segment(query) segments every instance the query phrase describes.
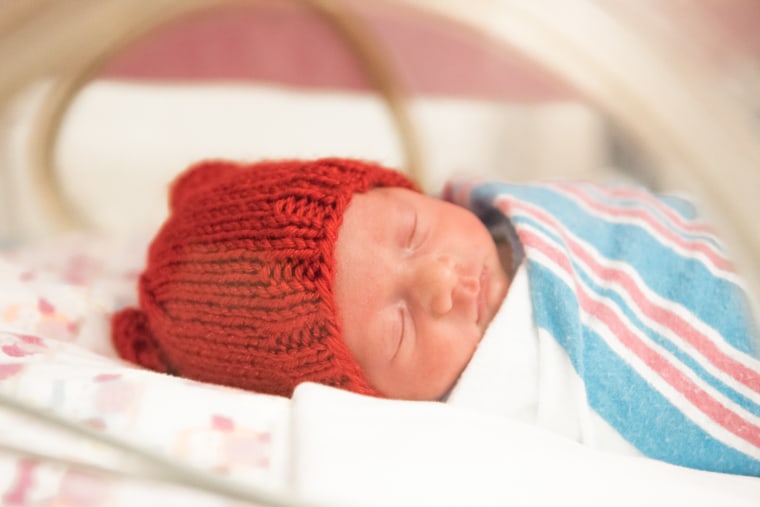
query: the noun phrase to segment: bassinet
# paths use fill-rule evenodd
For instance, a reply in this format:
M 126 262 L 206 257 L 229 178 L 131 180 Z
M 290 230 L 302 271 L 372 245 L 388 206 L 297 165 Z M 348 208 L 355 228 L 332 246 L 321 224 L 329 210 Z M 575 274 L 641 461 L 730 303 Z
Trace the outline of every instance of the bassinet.
M 107 345 L 107 313 L 133 299 L 131 288 L 149 230 L 161 219 L 164 183 L 203 149 L 244 157 L 322 154 L 319 150 L 336 150 L 405 167 L 433 192 L 455 170 L 522 179 L 527 177 L 640 178 L 662 190 L 685 190 L 699 197 L 732 247 L 747 282 L 760 294 L 760 237 L 753 219 L 759 214 L 760 152 L 751 73 L 735 53 L 717 53 L 748 39 L 722 39 L 719 3 L 708 3 L 702 16 L 648 3 L 575 1 L 563 2 L 392 0 L 368 2 L 332 0 L 301 1 L 325 23 L 279 2 L 170 1 L 116 1 L 19 4 L 0 17 L 0 59 L 8 64 L 0 80 L 0 100 L 5 107 L 0 195 L 9 218 L 0 223 L 7 248 L 0 264 L 0 384 L 3 388 L 0 490 L 7 505 L 229 504 L 242 500 L 274 505 L 487 504 L 626 504 L 756 505 L 760 498 L 759 480 L 687 470 L 651 461 L 596 453 L 527 427 L 437 404 L 374 400 L 314 385 L 301 386 L 292 400 L 234 391 L 140 371 L 118 362 Z M 272 85 L 249 87 L 246 72 L 226 75 L 228 81 L 208 86 L 180 64 L 150 70 L 164 82 L 131 82 L 152 51 L 176 58 L 209 19 L 240 29 L 248 21 L 271 38 L 263 53 L 275 53 L 277 28 L 326 37 L 314 52 L 346 44 L 366 73 L 345 72 L 337 83 L 312 70 L 305 75 L 271 72 Z M 160 25 L 169 33 L 111 63 L 117 52 Z M 194 131 L 177 114 L 191 108 L 215 127 Z M 21 414 L 31 404 L 64 418 L 53 423 Z M 155 149 L 153 159 L 115 150 L 110 138 L 136 150 Z M 270 152 L 244 151 L 248 136 L 267 144 Z M 336 132 L 298 134 L 297 121 Z M 444 73 L 446 58 L 480 58 L 455 65 L 453 74 Z M 659 24 L 666 16 L 682 16 L 681 31 Z M 167 129 L 180 134 L 161 143 L 145 141 Z M 248 115 L 269 119 L 251 135 Z M 412 43 L 441 45 L 416 56 Z M 704 37 L 699 53 L 687 43 L 695 33 Z M 741 86 L 742 101 L 727 92 L 728 81 Z M 751 40 L 744 48 L 756 58 L 760 48 Z M 253 41 L 238 34 L 229 47 Z M 478 79 L 464 79 L 455 72 L 475 72 Z M 219 115 L 220 103 L 238 110 Z M 151 174 L 159 164 L 170 169 Z M 517 72 L 524 86 L 514 86 Z

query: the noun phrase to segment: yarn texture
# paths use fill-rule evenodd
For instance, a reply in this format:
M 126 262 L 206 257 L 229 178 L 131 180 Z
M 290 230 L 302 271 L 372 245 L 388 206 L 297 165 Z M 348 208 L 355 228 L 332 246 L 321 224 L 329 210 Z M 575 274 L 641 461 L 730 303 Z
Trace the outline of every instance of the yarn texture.
M 127 308 L 113 315 L 111 339 L 120 357 L 152 370 L 263 393 L 289 396 L 299 382 L 313 381 L 361 393 L 379 395 L 367 382 L 343 340 L 340 321 L 332 290 L 335 277 L 334 248 L 344 212 L 355 192 L 365 192 L 380 185 L 417 189 L 404 175 L 368 162 L 334 158 L 311 161 L 283 161 L 242 164 L 225 161 L 208 161 L 195 165 L 174 181 L 170 192 L 170 214 L 150 245 L 145 269 L 138 283 L 139 308 Z

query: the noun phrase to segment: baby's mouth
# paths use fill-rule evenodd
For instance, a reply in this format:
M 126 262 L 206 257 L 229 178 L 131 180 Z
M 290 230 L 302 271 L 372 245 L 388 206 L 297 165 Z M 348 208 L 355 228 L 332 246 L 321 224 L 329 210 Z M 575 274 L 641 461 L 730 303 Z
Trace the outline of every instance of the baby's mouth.
M 479 327 L 482 324 L 485 317 L 486 309 L 489 279 L 488 278 L 488 268 L 484 265 L 479 278 L 479 289 L 477 295 L 477 302 L 476 300 L 477 312 L 476 323 Z

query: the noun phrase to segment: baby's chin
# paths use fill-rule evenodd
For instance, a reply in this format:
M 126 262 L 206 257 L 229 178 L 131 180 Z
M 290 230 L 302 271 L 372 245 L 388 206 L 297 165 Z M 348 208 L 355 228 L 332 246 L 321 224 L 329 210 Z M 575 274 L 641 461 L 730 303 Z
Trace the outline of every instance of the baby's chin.
M 485 334 L 481 333 L 475 341 L 475 345 L 466 361 L 458 372 L 454 379 L 449 381 L 436 397 L 431 399 L 430 401 L 440 401 L 445 402 L 456 385 L 472 359 L 476 349 Z
M 485 331 L 478 331 L 468 340 L 471 346 L 467 351 L 459 356 L 459 360 L 455 367 L 451 368 L 453 374 L 441 381 L 437 389 L 433 390 L 426 399 L 430 401 L 438 401 L 446 399 L 451 391 L 455 386 L 472 359 L 477 348 L 485 335 Z
M 378 390 L 385 398 L 414 401 L 439 401 L 445 399 L 456 384 L 472 358 L 479 343 L 482 338 L 480 334 L 467 340 L 473 345 L 466 353 L 461 353 L 449 363 L 449 367 L 445 373 L 437 375 L 421 375 L 409 384 L 405 385 L 403 389 L 392 389 L 388 391 Z

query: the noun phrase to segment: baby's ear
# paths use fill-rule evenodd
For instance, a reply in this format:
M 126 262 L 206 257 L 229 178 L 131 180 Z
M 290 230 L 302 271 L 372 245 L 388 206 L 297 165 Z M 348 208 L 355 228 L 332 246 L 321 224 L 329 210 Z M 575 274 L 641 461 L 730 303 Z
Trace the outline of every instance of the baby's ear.
M 199 192 L 214 186 L 228 177 L 241 170 L 241 166 L 234 162 L 219 160 L 209 160 L 200 162 L 192 166 L 178 176 L 171 184 L 170 197 L 170 209 L 174 210 L 188 199 Z

